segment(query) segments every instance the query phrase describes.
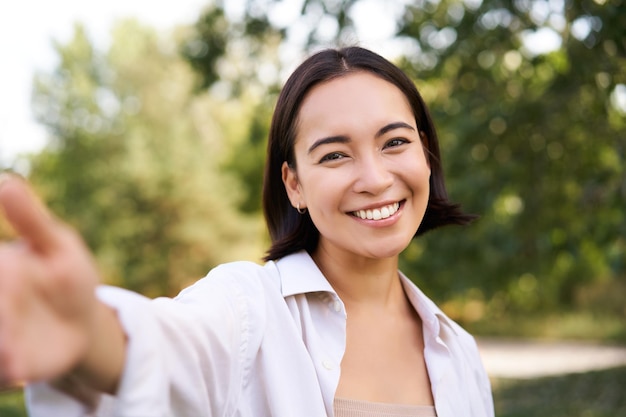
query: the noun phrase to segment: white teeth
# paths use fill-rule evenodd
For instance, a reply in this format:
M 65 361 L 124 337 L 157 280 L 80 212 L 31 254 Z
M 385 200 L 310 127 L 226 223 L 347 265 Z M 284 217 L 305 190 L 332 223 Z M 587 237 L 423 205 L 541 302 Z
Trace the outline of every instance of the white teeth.
M 352 213 L 353 215 L 362 219 L 374 220 L 378 220 L 387 218 L 394 214 L 398 211 L 400 203 L 394 203 L 387 206 L 377 209 L 359 210 Z

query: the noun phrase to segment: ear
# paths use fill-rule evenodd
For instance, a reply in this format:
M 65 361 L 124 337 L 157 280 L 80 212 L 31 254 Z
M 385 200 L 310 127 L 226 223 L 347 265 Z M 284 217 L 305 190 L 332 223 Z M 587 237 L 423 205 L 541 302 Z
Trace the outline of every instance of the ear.
M 300 185 L 297 177 L 297 173 L 295 169 L 289 166 L 285 160 L 281 168 L 282 176 L 282 180 L 284 184 L 288 197 L 291 203 L 294 208 L 299 204 L 301 205 L 301 209 L 306 208 L 302 206 L 303 202 L 303 198 Z

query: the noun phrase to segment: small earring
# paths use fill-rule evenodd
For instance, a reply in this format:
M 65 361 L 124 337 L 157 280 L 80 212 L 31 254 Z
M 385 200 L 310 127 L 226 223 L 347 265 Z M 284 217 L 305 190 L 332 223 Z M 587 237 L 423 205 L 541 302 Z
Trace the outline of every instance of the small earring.
M 301 209 L 300 207 L 300 203 L 297 203 L 296 208 L 297 212 L 300 214 L 304 214 L 308 211 L 307 210 L 306 208 Z

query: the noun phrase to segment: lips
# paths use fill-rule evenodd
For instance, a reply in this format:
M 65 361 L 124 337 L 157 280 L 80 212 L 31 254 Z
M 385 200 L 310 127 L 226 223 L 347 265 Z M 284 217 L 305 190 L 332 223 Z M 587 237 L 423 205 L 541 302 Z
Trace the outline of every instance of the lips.
M 385 219 L 391 216 L 397 212 L 400 206 L 400 202 L 396 202 L 379 208 L 355 211 L 351 213 L 354 216 L 360 218 L 364 220 L 378 220 Z

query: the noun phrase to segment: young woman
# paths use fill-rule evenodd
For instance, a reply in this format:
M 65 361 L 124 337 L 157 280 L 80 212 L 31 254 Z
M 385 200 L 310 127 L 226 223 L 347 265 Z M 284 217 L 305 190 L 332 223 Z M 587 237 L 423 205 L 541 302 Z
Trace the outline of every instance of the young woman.
M 219 266 L 174 299 L 148 299 L 121 289 L 97 285 L 98 275 L 80 239 L 46 212 L 21 181 L 9 177 L 0 187 L 0 204 L 23 240 L 0 248 L 0 375 L 6 380 L 27 380 L 29 409 L 32 416 L 127 416 L 131 417 L 264 416 L 283 417 L 306 416 L 494 416 L 490 387 L 473 338 L 437 308 L 411 281 L 398 271 L 398 256 L 416 235 L 445 224 L 466 224 L 473 219 L 447 200 L 436 134 L 426 107 L 412 82 L 396 66 L 369 50 L 353 47 L 319 52 L 298 67 L 287 82 L 277 102 L 269 137 L 263 203 L 272 243 L 263 265 L 240 261 Z

